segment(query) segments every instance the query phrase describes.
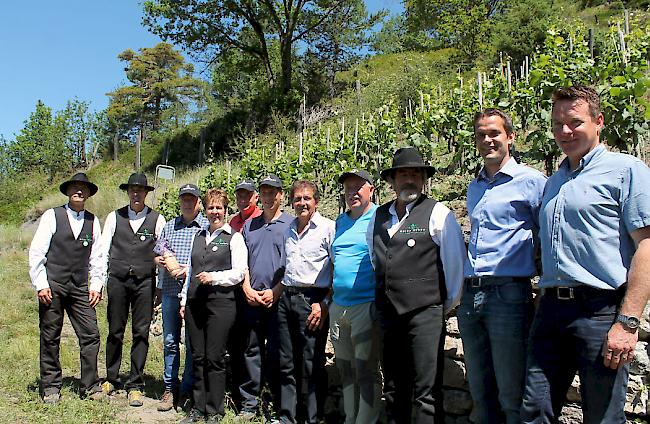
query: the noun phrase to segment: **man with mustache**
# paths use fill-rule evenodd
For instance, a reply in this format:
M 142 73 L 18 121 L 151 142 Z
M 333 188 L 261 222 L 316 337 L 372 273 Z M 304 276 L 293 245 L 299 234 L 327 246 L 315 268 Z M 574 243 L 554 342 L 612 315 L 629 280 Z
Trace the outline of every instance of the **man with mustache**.
M 445 206 L 421 193 L 427 178 L 432 176 L 434 168 L 426 164 L 416 149 L 409 147 L 396 150 L 391 167 L 381 172 L 381 177 L 390 184 L 397 198 L 379 207 L 368 229 L 368 244 L 372 253 L 377 281 L 376 302 L 383 334 L 384 393 L 388 422 L 397 424 L 442 422 L 441 382 L 442 356 L 444 341 L 445 313 L 454 306 L 460 295 L 463 278 L 463 262 L 466 252 L 461 230 L 452 212 Z
M 97 186 L 89 181 L 85 173 L 79 173 L 60 185 L 60 192 L 69 197 L 66 205 L 47 210 L 42 217 L 29 249 L 29 271 L 32 284 L 37 292 L 39 303 L 41 397 L 45 403 L 54 404 L 60 400 L 60 391 L 62 384 L 62 372 L 59 360 L 59 348 L 65 310 L 79 341 L 81 369 L 80 395 L 100 400 L 102 394 L 97 369 L 97 360 L 100 344 L 95 308 L 101 299 L 103 283 L 103 269 L 101 261 L 100 224 L 96 216 L 85 210 L 85 201 L 97 192 Z
M 475 407 L 474 414 L 476 424 L 506 423 L 519 424 L 525 376 L 526 345 L 532 314 L 532 292 L 531 277 L 537 274 L 535 255 L 538 244 L 537 234 L 539 230 L 538 214 L 546 178 L 538 171 L 518 163 L 510 154 L 514 146 L 515 134 L 510 116 L 498 109 L 486 109 L 476 114 L 474 121 L 475 143 L 484 163 L 479 175 L 470 183 L 467 193 L 467 206 L 471 227 L 467 258 L 464 269 L 465 285 L 457 316 L 464 348 L 468 380 Z
M 284 241 L 285 255 L 285 270 L 282 282 L 283 290 L 278 303 L 278 317 L 279 345 L 280 423 L 285 424 L 296 424 L 297 405 L 303 391 L 297 389 L 302 381 L 306 380 L 305 416 L 300 421 L 309 424 L 316 424 L 318 420 L 318 397 L 321 381 L 324 376 L 325 346 L 328 326 L 326 297 L 330 289 L 332 278 L 332 265 L 330 257 L 330 248 L 334 234 L 334 222 L 320 215 L 317 211 L 320 195 L 315 183 L 305 180 L 294 182 L 290 196 L 296 216 L 285 233 Z

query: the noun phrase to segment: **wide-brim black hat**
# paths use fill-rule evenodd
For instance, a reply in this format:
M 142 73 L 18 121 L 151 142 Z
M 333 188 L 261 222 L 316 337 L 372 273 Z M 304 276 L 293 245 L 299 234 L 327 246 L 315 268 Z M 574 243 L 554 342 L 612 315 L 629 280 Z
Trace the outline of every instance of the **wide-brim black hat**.
M 127 183 L 120 184 L 119 188 L 123 190 L 127 190 L 129 186 L 139 186 L 144 187 L 146 190 L 151 191 L 155 190 L 153 186 L 148 185 L 148 181 L 146 175 L 141 173 L 133 173 L 129 178 Z
M 386 180 L 389 175 L 397 169 L 408 168 L 421 168 L 426 170 L 427 176 L 429 178 L 434 174 L 435 168 L 425 163 L 420 154 L 414 147 L 407 147 L 405 148 L 401 148 L 396 151 L 394 155 L 391 167 L 381 171 L 380 175 L 383 180 Z
M 60 186 L 60 192 L 67 196 L 67 189 L 70 184 L 75 183 L 82 183 L 88 186 L 90 192 L 90 196 L 94 195 L 98 191 L 98 187 L 94 183 L 90 182 L 86 174 L 82 172 L 80 172 L 71 177 L 70 180 L 63 182 Z

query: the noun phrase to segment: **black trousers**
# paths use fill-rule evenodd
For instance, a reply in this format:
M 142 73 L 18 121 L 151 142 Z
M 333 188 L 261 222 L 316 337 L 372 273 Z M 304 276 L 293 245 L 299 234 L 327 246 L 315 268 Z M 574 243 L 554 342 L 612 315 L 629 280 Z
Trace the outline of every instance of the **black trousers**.
M 107 380 L 117 385 L 121 384 L 119 374 L 122 357 L 123 342 L 124 334 L 130 310 L 132 317 L 132 338 L 130 374 L 124 385 L 126 391 L 136 389 L 141 390 L 144 386 L 143 374 L 149 347 L 149 331 L 153 310 L 154 281 L 152 277 L 141 279 L 132 276 L 122 279 L 115 276 L 109 276 L 107 287 L 108 298 L 107 315 L 109 326 L 109 332 L 106 343 L 106 362 Z
M 280 408 L 280 420 L 282 424 L 296 423 L 299 394 L 304 390 L 298 390 L 297 384 L 306 381 L 306 397 L 304 407 L 304 423 L 313 424 L 318 423 L 318 408 L 326 377 L 324 369 L 325 361 L 325 347 L 329 325 L 328 318 L 323 323 L 322 328 L 312 331 L 307 328 L 307 319 L 311 312 L 311 304 L 322 301 L 329 289 L 316 288 L 299 290 L 285 287 L 278 304 L 279 358 L 279 378 L 281 403 Z
M 226 379 L 226 373 L 224 356 L 229 334 L 234 322 L 236 313 L 236 302 L 233 296 L 214 293 L 208 296 L 204 296 L 188 299 L 185 315 L 186 328 L 189 332 L 189 336 L 193 359 L 193 375 L 194 379 L 193 394 L 195 408 L 208 415 L 224 415 L 224 399 Z
M 97 322 L 95 309 L 90 307 L 88 297 L 88 283 L 78 286 L 72 282 L 60 283 L 49 281 L 52 297 L 52 303 L 47 306 L 39 302 L 40 354 L 41 391 L 44 396 L 59 392 L 62 384 L 62 373 L 59 358 L 59 350 L 65 310 L 67 313 L 78 339 L 80 350 L 81 376 L 80 389 L 82 395 L 97 390 L 99 386 L 99 379 L 97 369 L 97 360 L 100 344 L 100 337 Z
M 247 304 L 243 306 L 241 330 L 246 342 L 244 357 L 246 369 L 246 376 L 240 387 L 240 392 L 242 399 L 242 408 L 246 411 L 256 411 L 259 407 L 260 397 L 264 383 L 268 382 L 272 393 L 276 398 L 273 403 L 279 406 L 278 365 L 278 343 L 277 304 L 270 308 L 259 306 L 251 306 Z
M 418 309 L 399 316 L 390 303 L 387 302 L 378 310 L 383 333 L 383 352 L 384 392 L 388 422 L 392 424 L 409 424 L 413 422 L 417 424 L 444 422 L 442 411 L 441 385 L 443 360 L 442 354 L 444 331 L 444 314 L 442 305 L 434 305 Z

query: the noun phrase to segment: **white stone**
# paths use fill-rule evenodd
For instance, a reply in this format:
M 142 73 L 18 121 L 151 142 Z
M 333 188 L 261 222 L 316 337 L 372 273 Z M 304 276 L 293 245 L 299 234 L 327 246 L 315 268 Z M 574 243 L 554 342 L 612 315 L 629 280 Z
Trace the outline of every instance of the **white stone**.
M 650 361 L 648 349 L 649 349 L 648 342 L 638 342 L 635 348 L 635 357 L 630 366 L 630 373 L 638 375 L 646 375 L 650 369 Z
M 445 356 L 450 357 L 457 359 L 464 359 L 464 349 L 462 341 L 460 338 L 456 337 L 447 336 L 445 339 L 445 347 L 444 345 Z
M 458 325 L 457 317 L 451 317 L 447 319 L 446 323 L 446 327 L 447 335 L 453 335 L 458 336 L 461 334 L 460 333 Z
M 571 385 L 568 390 L 567 395 L 567 400 L 570 402 L 579 403 L 581 402 L 580 387 L 580 380 L 578 375 L 576 373 L 573 380 Z
M 630 375 L 627 388 L 626 399 L 625 412 L 640 415 L 646 415 L 649 402 L 648 404 L 648 388 L 645 386 L 646 382 L 644 377 L 636 375 Z

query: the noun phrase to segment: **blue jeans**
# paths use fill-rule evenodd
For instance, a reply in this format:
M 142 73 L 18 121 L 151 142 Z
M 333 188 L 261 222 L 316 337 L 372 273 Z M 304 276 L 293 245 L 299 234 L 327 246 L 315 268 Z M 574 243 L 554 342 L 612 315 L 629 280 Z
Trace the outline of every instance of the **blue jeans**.
M 591 289 L 568 301 L 558 299 L 549 294 L 543 295 L 531 330 L 528 355 L 528 366 L 524 399 L 522 409 L 522 423 L 557 423 L 570 385 L 577 370 L 580 376 L 583 417 L 584 424 L 604 423 L 609 424 L 625 423 L 624 407 L 629 365 L 615 371 L 603 365 L 602 346 L 615 319 L 617 307 L 621 300 L 624 290 L 611 291 Z
M 189 341 L 188 333 L 186 330 L 185 345 L 186 349 L 185 364 L 182 379 L 182 383 L 179 384 L 178 374 L 180 363 L 180 341 L 182 322 L 179 312 L 180 308 L 180 300 L 178 297 L 169 295 L 162 295 L 162 302 L 163 334 L 164 350 L 164 369 L 163 378 L 165 389 L 170 391 L 179 389 L 183 393 L 191 393 L 193 384 L 192 371 L 192 356 Z
M 526 343 L 532 317 L 532 292 L 530 282 L 514 281 L 477 288 L 472 287 L 467 282 L 457 314 L 459 327 L 463 343 L 470 391 L 475 404 L 476 423 L 483 424 L 501 423 L 516 424 L 521 423 L 520 410 L 524 388 L 526 365 Z M 484 295 L 481 305 L 475 305 L 475 297 Z

